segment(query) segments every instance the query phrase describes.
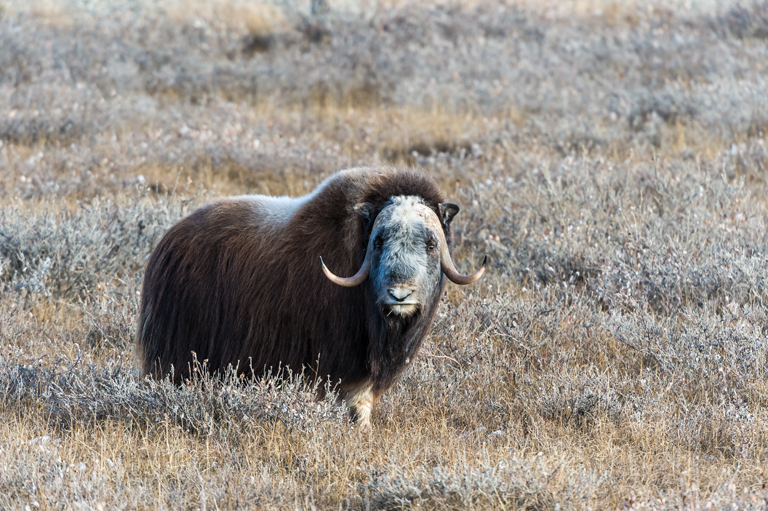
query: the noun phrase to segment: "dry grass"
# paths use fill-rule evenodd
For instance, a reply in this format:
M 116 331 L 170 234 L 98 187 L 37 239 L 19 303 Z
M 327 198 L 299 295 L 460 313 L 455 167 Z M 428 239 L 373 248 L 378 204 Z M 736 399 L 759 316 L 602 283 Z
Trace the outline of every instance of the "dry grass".
M 344 12 L 341 2 L 313 18 L 291 3 L 263 4 L 236 2 L 121 6 L 72 0 L 66 4 L 9 2 L 0 11 L 0 443 L 0 507 L 25 509 L 287 508 L 554 509 L 763 509 L 767 506 L 768 420 L 768 200 L 768 94 L 764 74 L 768 51 L 766 2 L 738 5 L 697 2 L 647 5 L 601 1 L 515 3 L 459 2 L 432 7 L 397 1 Z M 386 161 L 423 167 L 463 208 L 455 224 L 459 268 L 474 267 L 484 252 L 492 259 L 485 278 L 468 289 L 449 286 L 431 335 L 412 368 L 373 411 L 373 433 L 361 434 L 329 399 L 321 402 L 292 374 L 245 381 L 199 375 L 181 387 L 138 379 L 132 371 L 132 341 L 144 260 L 166 228 L 195 207 L 219 195 L 247 193 L 303 194 L 336 169 Z

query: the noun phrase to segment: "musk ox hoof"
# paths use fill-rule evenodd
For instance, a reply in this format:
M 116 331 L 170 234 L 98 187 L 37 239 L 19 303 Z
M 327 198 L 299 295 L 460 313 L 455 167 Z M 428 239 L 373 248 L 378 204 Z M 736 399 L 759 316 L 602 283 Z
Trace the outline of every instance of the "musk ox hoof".
M 372 428 L 370 420 L 371 410 L 371 406 L 359 406 L 354 410 L 353 415 L 357 428 L 362 431 L 370 431 Z

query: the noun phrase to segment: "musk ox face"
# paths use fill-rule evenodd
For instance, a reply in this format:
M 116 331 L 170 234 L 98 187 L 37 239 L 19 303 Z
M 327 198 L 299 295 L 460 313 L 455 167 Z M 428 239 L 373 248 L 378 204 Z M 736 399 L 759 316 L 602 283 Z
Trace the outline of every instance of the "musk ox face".
M 379 309 L 384 316 L 411 316 L 419 313 L 425 304 L 430 303 L 435 293 L 439 292 L 441 276 L 440 257 L 440 238 L 438 231 L 442 230 L 436 214 L 417 197 L 398 196 L 390 199 L 377 218 L 371 234 L 371 266 L 369 278 L 372 291 Z
M 321 259 L 322 268 L 328 278 L 336 284 L 347 287 L 357 286 L 370 277 L 377 304 L 385 316 L 407 317 L 418 313 L 421 307 L 440 289 L 441 273 L 457 284 L 464 285 L 474 282 L 482 276 L 486 262 L 485 258 L 480 269 L 472 275 L 462 275 L 455 269 L 440 218 L 421 198 L 413 196 L 395 196 L 390 199 L 376 217 L 370 235 L 363 264 L 357 274 L 348 278 L 341 278 L 329 271 Z M 459 210 L 457 205 L 450 203 L 440 203 L 439 209 L 446 227 Z M 373 204 L 363 203 L 355 206 L 355 211 L 369 222 L 373 213 Z

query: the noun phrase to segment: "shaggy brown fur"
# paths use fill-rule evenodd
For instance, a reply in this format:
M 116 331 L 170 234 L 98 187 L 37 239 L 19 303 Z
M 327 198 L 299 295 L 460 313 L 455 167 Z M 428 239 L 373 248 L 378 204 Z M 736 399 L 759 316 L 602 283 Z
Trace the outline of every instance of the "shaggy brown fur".
M 421 172 L 388 168 L 361 168 L 341 172 L 324 181 L 311 195 L 294 199 L 253 196 L 230 198 L 207 205 L 182 220 L 167 232 L 149 259 L 144 281 L 136 348 L 144 371 L 159 378 L 173 371 L 175 381 L 188 376 L 194 353 L 199 361 L 207 360 L 210 371 L 224 370 L 228 364 L 259 373 L 268 367 L 288 366 L 297 371 L 307 366 L 340 387 L 342 397 L 353 395 L 365 387 L 375 401 L 391 386 L 421 345 L 435 315 L 444 278 L 417 317 L 384 319 L 376 307 L 366 282 L 354 288 L 341 287 L 329 281 L 321 270 L 320 255 L 338 275 L 352 275 L 361 267 L 372 225 L 353 210 L 355 205 L 366 202 L 374 205 L 376 215 L 390 197 L 401 195 L 418 196 L 440 217 L 449 245 L 450 231 L 437 206 L 446 199 L 432 179 Z

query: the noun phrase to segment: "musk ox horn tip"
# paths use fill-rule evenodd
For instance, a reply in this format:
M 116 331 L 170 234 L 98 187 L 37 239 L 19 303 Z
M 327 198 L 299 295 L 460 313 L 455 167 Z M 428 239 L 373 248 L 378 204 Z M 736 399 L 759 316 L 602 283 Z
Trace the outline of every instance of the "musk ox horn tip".
M 481 266 L 473 275 L 463 275 L 457 272 L 448 255 L 443 261 L 443 272 L 449 280 L 459 285 L 467 285 L 475 282 L 481 278 L 484 273 L 487 261 L 487 255 L 485 255 Z
M 481 278 L 485 271 L 488 258 L 487 254 L 485 254 L 482 262 L 479 269 L 475 272 L 475 274 L 470 277 L 471 282 L 475 282 Z
M 331 281 L 336 282 L 339 278 L 329 270 L 325 264 L 321 255 L 319 258 L 320 259 L 321 267 L 324 273 Z
M 354 287 L 362 283 L 368 276 L 370 268 L 370 258 L 368 254 L 360 270 L 354 276 L 347 278 L 338 277 L 329 270 L 325 264 L 321 256 L 320 257 L 321 266 L 324 273 L 331 282 L 344 287 Z

